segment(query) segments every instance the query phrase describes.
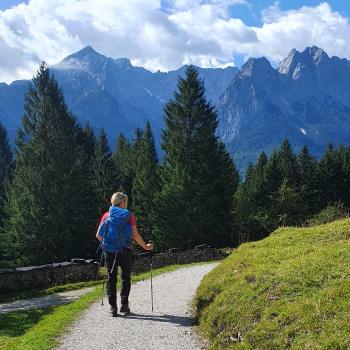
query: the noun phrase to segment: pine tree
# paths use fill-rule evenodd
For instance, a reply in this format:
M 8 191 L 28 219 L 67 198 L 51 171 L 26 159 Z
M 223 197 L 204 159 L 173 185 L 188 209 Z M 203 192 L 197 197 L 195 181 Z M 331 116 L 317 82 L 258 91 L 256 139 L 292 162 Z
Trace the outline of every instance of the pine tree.
M 162 134 L 162 147 L 165 152 L 164 162 L 161 173 L 161 190 L 156 194 L 154 220 L 155 232 L 158 242 L 167 246 L 175 244 L 184 248 L 199 242 L 221 245 L 231 233 L 232 221 L 223 229 L 221 218 L 230 221 L 231 213 L 220 207 L 220 202 L 225 195 L 218 184 L 218 179 L 223 179 L 230 170 L 227 169 L 227 160 L 221 150 L 215 133 L 218 123 L 217 116 L 213 108 L 206 100 L 204 94 L 204 83 L 198 77 L 195 67 L 191 66 L 186 71 L 186 78 L 179 78 L 178 85 L 178 91 L 174 93 L 174 98 L 168 102 L 165 108 L 165 129 Z M 233 201 L 233 192 L 230 200 Z
M 3 210 L 5 203 L 5 185 L 9 177 L 12 166 L 13 157 L 11 149 L 9 143 L 6 128 L 0 123 L 0 230 L 3 226 L 4 222 L 4 210 Z
M 144 133 L 144 132 L 141 128 L 137 127 L 135 130 L 135 136 L 132 145 L 132 163 L 134 167 L 133 169 L 133 173 L 136 174 L 136 170 L 138 165 L 138 159 L 143 149 Z
M 135 166 L 133 163 L 134 159 L 132 151 L 132 145 L 122 133 L 118 137 L 117 142 L 116 149 L 113 157 L 114 159 L 116 175 L 117 191 L 122 191 L 126 193 L 130 197 L 132 189 L 132 185 L 134 177 L 134 170 Z
M 274 199 L 274 209 L 278 219 L 278 224 L 282 226 L 293 225 L 300 223 L 300 218 L 303 211 L 303 206 L 301 202 L 301 198 L 299 193 L 290 185 L 287 178 L 284 178 L 282 183 L 277 192 L 273 195 Z
M 6 191 L 6 188 L 9 181 L 12 168 L 13 156 L 10 146 L 8 141 L 7 132 L 4 126 L 0 122 L 0 267 L 2 266 L 6 267 L 5 259 L 8 254 L 8 247 L 6 243 L 6 238 L 7 234 L 3 228 L 5 220 Z
M 332 144 L 329 144 L 326 151 L 321 159 L 318 164 L 318 172 L 320 196 L 320 208 L 323 209 L 328 205 L 336 203 L 339 199 L 339 184 L 341 184 L 342 170 L 342 165 Z
M 270 199 L 269 198 L 271 189 L 269 187 L 270 184 L 268 179 L 270 175 L 270 171 L 268 174 L 266 168 L 268 161 L 266 154 L 262 152 L 259 157 L 256 166 L 250 163 L 247 169 L 245 180 L 236 195 L 237 199 L 237 214 L 240 218 L 239 227 L 240 237 L 240 242 L 256 240 L 263 238 L 269 233 L 270 228 L 269 203 Z M 272 171 L 272 167 L 268 169 Z
M 282 181 L 278 188 L 277 192 L 271 194 L 271 198 L 273 199 L 272 212 L 279 217 L 279 225 L 290 225 L 299 223 L 301 219 L 301 214 L 303 211 L 301 204 L 299 192 L 300 182 L 299 170 L 297 157 L 294 153 L 288 140 L 287 139 L 282 142 L 280 149 L 277 154 L 280 174 L 282 178 Z M 288 200 L 294 199 L 295 203 L 288 202 Z
M 16 263 L 43 263 L 68 259 L 74 256 L 82 256 L 91 252 L 91 243 L 94 228 L 89 210 L 86 206 L 86 198 L 90 191 L 84 151 L 78 142 L 77 125 L 75 118 L 68 112 L 62 93 L 54 77 L 50 75 L 49 70 L 43 62 L 29 87 L 25 99 L 25 112 L 22 122 L 22 127 L 18 132 L 16 142 L 16 164 L 8 195 L 6 229 L 11 258 Z
M 287 180 L 288 184 L 292 186 L 296 186 L 299 184 L 298 167 L 297 158 L 293 151 L 291 146 L 288 140 L 284 140 L 278 152 L 279 167 L 282 178 Z
M 89 122 L 87 122 L 84 127 L 85 128 L 78 127 L 77 131 L 79 144 L 84 148 L 88 163 L 89 162 L 90 162 L 95 152 L 96 140 L 94 132 Z
M 259 156 L 258 160 L 255 167 L 254 171 L 251 185 L 257 207 L 264 207 L 266 204 L 268 195 L 267 190 L 267 186 L 266 182 L 267 180 L 264 173 L 266 164 L 268 163 L 268 159 L 265 153 L 263 151 Z
M 92 175 L 92 186 L 95 196 L 97 204 L 98 216 L 100 217 L 108 208 L 110 204 L 110 199 L 116 188 L 116 176 L 115 165 L 113 161 L 112 154 L 108 143 L 107 136 L 102 128 L 97 140 L 95 147 L 94 154 L 91 161 Z
M 345 205 L 349 208 L 350 208 L 350 146 L 343 151 L 342 159 L 343 189 L 342 194 L 343 192 L 342 200 Z
M 304 208 L 304 212 L 303 219 L 304 221 L 310 218 L 317 212 L 321 209 L 319 206 L 320 194 L 318 188 L 317 160 L 310 154 L 307 146 L 304 146 L 301 150 L 298 156 L 298 161 L 300 181 L 300 186 L 299 188 L 301 200 Z
M 218 142 L 218 166 L 216 180 L 216 192 L 218 195 L 219 207 L 219 211 L 216 218 L 217 229 L 222 231 L 223 235 L 217 235 L 212 241 L 209 236 L 207 240 L 212 244 L 220 246 L 237 246 L 239 243 L 239 234 L 236 220 L 234 215 L 236 203 L 235 196 L 240 180 L 239 174 L 232 159 L 226 150 L 223 142 Z
M 276 150 L 274 150 L 271 154 L 269 159 L 264 168 L 264 175 L 266 186 L 266 192 L 270 194 L 276 192 L 281 185 L 283 181 L 283 175 L 281 171 L 280 162 L 280 157 Z
M 132 191 L 133 205 L 133 209 L 137 216 L 137 222 L 138 228 L 145 240 L 153 239 L 152 235 L 151 212 L 155 193 L 159 190 L 158 161 L 158 159 L 155 147 L 155 143 L 150 123 L 147 122 L 142 141 L 140 142 L 138 151 L 139 153 L 136 174 L 133 183 Z

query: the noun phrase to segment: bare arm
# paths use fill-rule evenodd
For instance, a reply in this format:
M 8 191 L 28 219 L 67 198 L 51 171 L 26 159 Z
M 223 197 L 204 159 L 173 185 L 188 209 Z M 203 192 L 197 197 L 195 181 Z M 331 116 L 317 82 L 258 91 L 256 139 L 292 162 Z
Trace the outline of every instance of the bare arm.
M 147 243 L 149 244 L 146 244 L 140 234 L 139 234 L 136 226 L 132 226 L 132 239 L 138 243 L 143 249 L 148 250 L 153 250 L 153 244 Z
M 97 230 L 96 235 L 97 240 L 99 240 L 101 242 L 103 238 L 100 234 L 100 232 L 103 227 L 104 230 L 104 225 L 105 225 L 104 223 L 100 223 L 100 224 Z

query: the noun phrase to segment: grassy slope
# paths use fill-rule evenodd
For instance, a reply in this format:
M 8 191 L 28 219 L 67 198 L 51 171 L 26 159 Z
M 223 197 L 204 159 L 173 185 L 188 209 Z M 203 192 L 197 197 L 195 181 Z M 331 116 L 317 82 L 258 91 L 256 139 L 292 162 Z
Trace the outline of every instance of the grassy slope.
M 350 218 L 328 224 L 309 228 L 280 228 L 263 241 L 243 244 L 203 280 L 197 292 L 195 302 L 203 335 L 209 339 L 212 349 L 313 349 L 327 349 L 331 350 L 350 349 Z M 243 337 L 243 341 L 237 341 L 238 333 Z
M 0 350 L 45 350 L 52 349 L 57 343 L 57 338 L 67 330 L 75 319 L 93 302 L 97 300 L 101 297 L 101 284 L 95 290 L 83 296 L 76 301 L 69 304 L 65 305 L 42 309 L 38 309 L 0 314 Z M 81 287 L 90 285 L 91 283 L 85 282 L 55 287 L 42 292 L 41 295 L 49 294 L 55 291 L 60 291 L 76 289 L 77 285 Z M 204 263 L 194 263 L 196 264 L 173 265 L 153 270 L 153 276 L 163 273 L 172 271 L 181 268 Z M 132 283 L 149 278 L 151 273 L 147 272 L 142 274 L 132 276 Z M 105 304 L 108 304 L 106 296 L 104 298 Z M 104 307 L 108 310 L 108 305 Z M 121 282 L 119 277 L 118 282 Z

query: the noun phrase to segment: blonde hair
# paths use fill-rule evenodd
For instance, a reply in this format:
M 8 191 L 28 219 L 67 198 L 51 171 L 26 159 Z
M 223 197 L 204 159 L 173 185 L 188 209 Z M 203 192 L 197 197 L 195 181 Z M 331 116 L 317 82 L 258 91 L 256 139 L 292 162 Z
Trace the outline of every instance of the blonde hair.
M 128 197 L 125 193 L 121 192 L 117 192 L 113 194 L 111 198 L 111 204 L 115 206 L 119 206 L 123 200 L 126 204 L 126 207 L 128 202 Z

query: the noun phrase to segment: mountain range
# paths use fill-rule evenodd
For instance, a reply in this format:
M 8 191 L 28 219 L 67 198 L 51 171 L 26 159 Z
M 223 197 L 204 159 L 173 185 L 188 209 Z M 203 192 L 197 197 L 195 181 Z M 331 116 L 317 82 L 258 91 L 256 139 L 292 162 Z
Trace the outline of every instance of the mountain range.
M 231 67 L 220 69 L 197 68 L 200 76 L 205 82 L 207 99 L 216 107 L 219 119 L 218 136 L 223 139 L 237 166 L 243 172 L 249 162 L 254 161 L 262 150 L 268 153 L 280 144 L 283 139 L 288 138 L 297 151 L 306 143 L 314 155 L 319 156 L 324 152 L 327 143 L 342 144 L 350 144 L 350 61 L 336 57 L 330 57 L 321 48 L 309 47 L 301 52 L 294 50 L 274 68 L 266 58 L 250 58 L 241 68 Z M 148 119 L 151 123 L 155 134 L 156 141 L 160 141 L 160 132 L 163 125 L 163 106 L 172 97 L 177 84 L 178 77 L 184 75 L 187 66 L 168 72 L 151 72 L 141 67 L 134 67 L 128 58 L 113 59 L 100 54 L 88 46 L 50 68 L 62 89 L 69 107 L 83 125 L 88 121 L 97 132 L 102 126 L 105 130 L 113 148 L 117 135 L 121 132 L 132 138 L 136 126 L 143 127 Z M 16 129 L 20 126 L 23 109 L 24 96 L 30 81 L 20 80 L 10 84 L 0 83 L 0 120 L 7 128 L 12 144 Z
M 219 133 L 229 150 L 235 154 L 240 168 L 246 166 L 249 161 L 254 161 L 263 149 L 268 153 L 287 137 L 297 152 L 305 144 L 309 146 L 311 153 L 318 157 L 324 152 L 327 144 L 331 142 L 335 145 L 344 144 L 350 144 L 350 61 L 336 57 L 330 57 L 321 49 L 317 47 L 309 47 L 301 52 L 294 50 L 274 69 L 266 58 L 249 59 L 242 67 L 232 83 L 219 98 L 218 105 L 218 112 L 220 119 L 220 126 Z

